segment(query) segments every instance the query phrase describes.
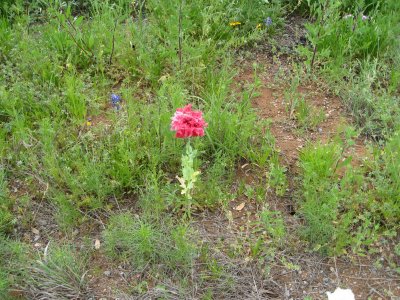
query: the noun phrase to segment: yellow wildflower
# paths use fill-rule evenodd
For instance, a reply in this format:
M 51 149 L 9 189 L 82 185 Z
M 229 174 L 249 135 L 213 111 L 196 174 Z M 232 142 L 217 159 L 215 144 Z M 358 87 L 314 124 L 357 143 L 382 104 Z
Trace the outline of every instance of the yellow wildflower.
M 262 26 L 262 23 L 258 23 L 256 27 L 256 29 L 257 29 L 261 30 Z
M 234 22 L 231 22 L 230 21 L 229 26 L 234 27 L 241 25 L 241 22 L 237 21 L 232 21 Z

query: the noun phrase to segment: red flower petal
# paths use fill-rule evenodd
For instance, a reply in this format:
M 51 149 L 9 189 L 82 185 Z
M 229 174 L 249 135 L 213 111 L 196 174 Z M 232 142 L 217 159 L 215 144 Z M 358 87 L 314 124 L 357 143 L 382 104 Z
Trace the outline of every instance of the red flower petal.
M 204 128 L 209 125 L 204 121 L 203 117 L 203 113 L 200 111 L 192 111 L 192 105 L 188 103 L 185 107 L 177 109 L 172 119 L 171 126 L 171 130 L 176 131 L 176 138 L 184 138 L 198 136 L 204 136 Z

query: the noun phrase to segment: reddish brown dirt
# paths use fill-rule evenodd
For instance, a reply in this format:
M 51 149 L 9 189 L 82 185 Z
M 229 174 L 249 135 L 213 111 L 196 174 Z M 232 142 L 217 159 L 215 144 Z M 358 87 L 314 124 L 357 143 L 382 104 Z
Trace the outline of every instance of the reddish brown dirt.
M 288 119 L 287 115 L 280 90 L 263 87 L 261 91 L 261 95 L 255 99 L 253 104 L 255 108 L 257 108 L 259 115 L 264 118 L 268 118 L 272 120 L 271 127 L 271 131 L 276 139 L 276 144 L 287 165 L 290 165 L 297 157 L 298 151 L 304 144 L 304 139 L 296 136 L 291 132 L 291 127 L 293 126 L 292 121 Z
M 351 119 L 345 115 L 345 110 L 339 98 L 322 92 L 315 84 L 308 84 L 304 86 L 299 86 L 298 91 L 301 96 L 318 110 L 322 110 L 325 115 L 325 119 L 313 130 L 304 132 L 299 131 L 295 120 L 290 118 L 285 101 L 284 93 L 288 86 L 276 85 L 273 80 L 274 74 L 272 73 L 274 68 L 270 67 L 267 73 L 271 74 L 270 76 L 263 78 L 260 95 L 253 100 L 253 106 L 257 109 L 259 116 L 272 120 L 270 129 L 276 140 L 277 149 L 280 151 L 282 163 L 289 168 L 293 168 L 298 158 L 300 150 L 309 142 L 321 141 L 323 143 L 329 142 L 338 132 L 340 127 L 351 123 Z M 253 75 L 251 69 L 245 71 L 235 78 L 243 85 L 247 84 L 253 80 Z M 360 142 L 357 146 L 357 153 L 364 153 L 363 146 Z

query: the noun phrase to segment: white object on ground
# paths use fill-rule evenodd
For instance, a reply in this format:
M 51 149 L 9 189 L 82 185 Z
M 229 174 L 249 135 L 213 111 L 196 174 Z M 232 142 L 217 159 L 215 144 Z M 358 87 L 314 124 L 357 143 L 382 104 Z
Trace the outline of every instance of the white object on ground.
M 355 300 L 355 298 L 354 294 L 351 289 L 345 289 L 337 288 L 333 293 L 327 292 L 328 300 Z

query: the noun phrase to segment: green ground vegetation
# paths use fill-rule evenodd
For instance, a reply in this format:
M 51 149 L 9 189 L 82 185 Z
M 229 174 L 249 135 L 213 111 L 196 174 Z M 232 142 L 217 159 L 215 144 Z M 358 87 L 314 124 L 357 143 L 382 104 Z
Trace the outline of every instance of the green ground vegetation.
M 96 269 L 92 244 L 82 236 L 78 248 L 74 234 L 76 228 L 89 228 L 93 220 L 101 220 L 101 243 L 104 256 L 111 263 L 128 265 L 147 274 L 128 291 L 133 295 L 143 294 L 167 279 L 179 283 L 177 293 L 186 294 L 194 284 L 204 288 L 201 292 L 202 299 L 211 299 L 219 293 L 233 293 L 237 279 L 231 271 L 235 264 L 226 262 L 245 255 L 244 245 L 250 245 L 251 255 L 265 269 L 275 250 L 284 247 L 295 237 L 308 245 L 308 249 L 327 255 L 366 254 L 379 239 L 393 238 L 398 234 L 400 215 L 400 51 L 399 38 L 400 4 L 397 0 L 341 1 L 277 1 L 146 0 L 6 1 L 0 3 L 0 294 L 2 299 L 13 299 L 15 290 L 28 299 L 76 299 L 88 297 L 92 294 L 86 272 Z M 306 18 L 306 43 L 295 49 L 298 69 L 287 86 L 288 110 L 303 131 L 314 130 L 324 118 L 324 114 L 294 92 L 299 82 L 324 80 L 330 92 L 339 96 L 354 120 L 354 125 L 343 128 L 329 144 L 311 143 L 300 152 L 298 175 L 290 174 L 281 161 L 268 121 L 259 117 L 251 104 L 259 88 L 259 67 L 254 66 L 254 82 L 241 89 L 235 88 L 234 78 L 238 71 L 235 59 L 238 52 L 249 51 L 257 43 L 276 44 L 290 13 Z M 192 223 L 196 216 L 184 219 L 182 210 L 184 202 L 176 176 L 180 174 L 185 141 L 175 138 L 169 126 L 175 109 L 188 103 L 203 111 L 208 125 L 205 136 L 191 141 L 198 153 L 194 165 L 201 173 L 193 191 L 192 207 L 194 211 L 225 211 L 235 194 L 232 189 L 239 161 L 255 166 L 263 175 L 257 186 L 242 185 L 236 192 L 256 201 L 260 207 L 254 231 L 229 246 L 204 242 Z M 47 216 L 65 238 L 57 240 L 53 235 L 39 253 L 23 236 L 34 228 L 34 206 L 45 203 L 53 213 Z M 286 228 L 283 214 L 267 205 L 266 194 L 270 191 L 280 198 L 288 194 L 288 181 L 294 182 L 295 216 L 303 225 L 294 231 Z M 347 153 L 358 136 L 369 138 L 369 160 L 355 167 Z M 118 108 L 110 103 L 111 94 L 119 94 L 122 100 Z

